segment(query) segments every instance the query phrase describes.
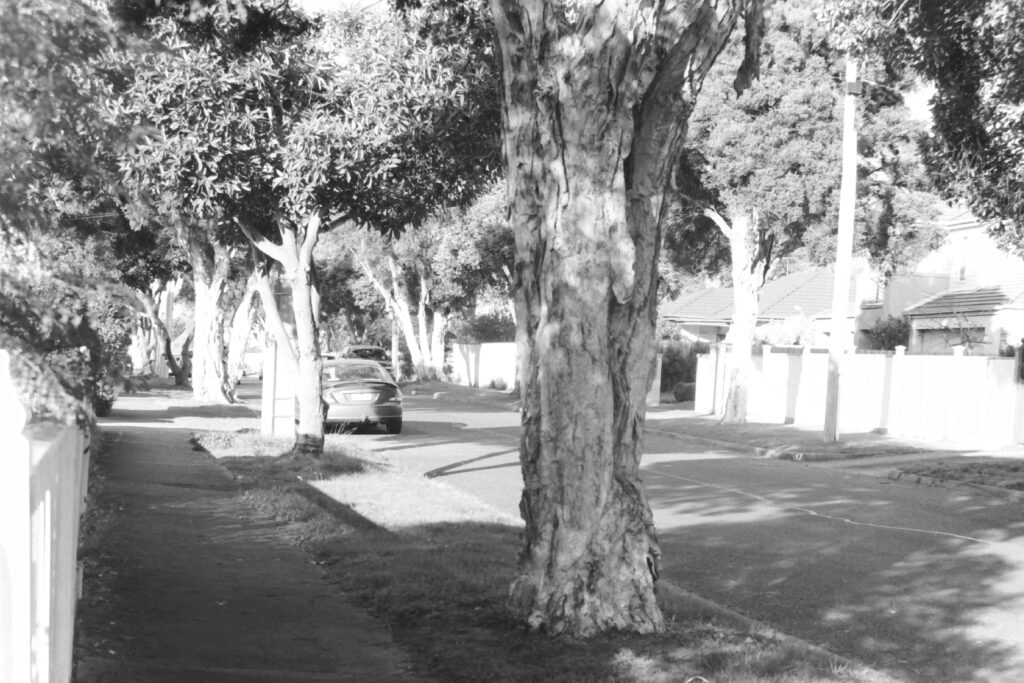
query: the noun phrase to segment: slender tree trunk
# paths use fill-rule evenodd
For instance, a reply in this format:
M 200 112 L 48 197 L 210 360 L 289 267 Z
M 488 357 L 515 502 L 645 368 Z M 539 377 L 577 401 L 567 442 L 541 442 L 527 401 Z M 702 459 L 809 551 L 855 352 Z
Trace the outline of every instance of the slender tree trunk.
M 427 285 L 421 270 L 420 277 L 420 293 L 417 304 L 417 342 L 421 362 L 415 366 L 420 380 L 437 378 L 437 370 L 434 366 L 428 326 L 428 302 Z
M 526 524 L 518 577 L 510 590 L 512 610 L 531 627 L 584 636 L 611 629 L 651 632 L 665 627 L 654 596 L 660 554 L 649 506 L 639 476 L 646 394 L 654 371 L 657 263 L 663 197 L 696 91 L 737 20 L 733 3 L 646 3 L 639 0 L 611 4 L 586 2 L 573 7 L 581 34 L 568 30 L 561 15 L 545 3 L 490 0 L 503 58 L 505 137 L 511 219 L 516 232 L 518 340 L 523 407 L 521 458 L 525 487 L 520 507 Z
M 256 317 L 257 308 L 256 303 L 258 275 L 253 271 L 247 280 L 245 289 L 239 302 L 232 316 L 228 340 L 227 381 L 233 392 L 243 377 L 245 370 L 245 354 Z
M 746 423 L 750 380 L 753 373 L 752 347 L 759 308 L 758 296 L 762 281 L 756 243 L 756 227 L 752 212 L 744 211 L 733 216 L 729 242 L 731 256 L 734 299 L 734 312 L 729 331 L 725 341 L 731 346 L 729 358 L 730 366 L 726 399 L 722 421 L 729 423 Z
M 443 312 L 435 310 L 432 317 L 432 325 L 430 335 L 430 367 L 437 377 L 443 376 L 443 370 L 445 363 L 445 339 L 448 323 L 448 319 Z
M 226 378 L 223 342 L 223 322 L 221 306 L 230 267 L 229 251 L 225 245 L 215 241 L 209 244 L 204 243 L 193 229 L 188 235 L 187 242 L 192 267 L 195 302 L 194 311 L 195 335 L 193 341 L 192 378 L 193 397 L 196 401 L 216 403 L 231 403 L 230 393 Z
M 402 296 L 402 289 L 398 287 L 392 298 L 391 302 L 395 317 L 401 329 L 409 350 L 412 364 L 419 379 L 426 379 L 424 375 L 426 364 L 425 355 L 419 341 L 419 337 L 412 316 L 407 297 Z
M 292 294 L 292 304 L 295 322 L 298 362 L 296 397 L 298 408 L 298 418 L 294 451 L 317 456 L 323 453 L 324 435 L 322 396 L 322 361 L 320 357 L 318 333 L 319 301 L 313 267 L 313 250 L 317 241 L 321 218 L 314 214 L 308 220 L 297 246 L 297 267 L 294 272 Z
M 151 328 L 157 337 L 159 345 L 163 353 L 169 369 L 174 377 L 176 386 L 188 386 L 188 371 L 183 362 L 180 366 L 174 358 L 172 340 L 164 322 L 157 309 L 156 303 L 150 292 L 142 290 L 133 289 L 134 294 L 142 306 L 145 313 L 151 324 Z
M 293 451 L 297 453 L 318 456 L 322 454 L 324 441 L 322 396 L 322 363 L 319 352 L 318 316 L 319 297 L 313 259 L 313 252 L 318 240 L 322 218 L 318 212 L 310 215 L 303 226 L 280 222 L 277 228 L 282 242 L 276 245 L 240 219 L 234 219 L 255 248 L 281 264 L 284 270 L 284 278 L 291 281 L 292 306 L 295 328 L 296 387 L 295 396 L 297 407 L 296 435 Z M 274 300 L 265 274 L 260 276 L 264 283 L 259 286 L 265 302 Z M 283 324 L 272 322 L 276 306 L 266 306 L 268 325 L 283 328 Z M 261 259 L 254 253 L 258 272 Z M 277 329 L 275 336 L 282 333 Z
M 274 294 L 270 276 L 270 265 L 267 257 L 252 243 L 251 251 L 254 267 L 253 273 L 256 279 L 255 287 L 261 303 L 264 314 L 264 322 L 266 329 L 274 338 L 279 350 L 286 354 L 286 358 L 293 362 L 297 362 L 297 356 L 293 339 L 286 327 L 280 313 Z
M 393 307 L 389 307 L 389 311 L 391 320 L 391 358 L 393 371 L 395 379 L 402 379 L 403 376 L 399 340 L 400 333 L 398 323 L 394 313 Z

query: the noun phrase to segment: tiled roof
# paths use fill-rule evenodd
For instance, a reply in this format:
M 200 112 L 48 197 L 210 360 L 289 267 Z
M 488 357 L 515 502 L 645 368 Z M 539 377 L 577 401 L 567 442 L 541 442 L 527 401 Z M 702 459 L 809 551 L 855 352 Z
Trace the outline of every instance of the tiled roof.
M 1005 283 L 969 289 L 958 289 L 948 290 L 928 298 L 907 308 L 905 312 L 910 317 L 927 317 L 943 315 L 992 313 L 998 310 L 1011 309 L 1024 310 L 1024 281 L 1014 281 Z
M 779 320 L 799 315 L 818 317 L 830 315 L 834 274 L 831 268 L 810 268 L 766 283 L 760 292 L 759 311 L 759 320 Z M 684 321 L 729 324 L 733 311 L 733 288 L 710 288 L 682 296 L 675 301 L 663 304 L 659 310 L 661 317 Z M 854 288 L 851 284 L 849 315 L 856 315 Z

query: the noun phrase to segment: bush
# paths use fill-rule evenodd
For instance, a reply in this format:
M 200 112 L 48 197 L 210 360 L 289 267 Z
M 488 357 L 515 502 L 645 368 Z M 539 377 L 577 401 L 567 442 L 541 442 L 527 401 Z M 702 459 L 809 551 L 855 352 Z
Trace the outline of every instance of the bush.
M 673 390 L 673 395 L 676 401 L 679 402 L 693 401 L 695 398 L 695 390 L 696 384 L 693 382 L 682 382 L 677 384 Z
M 679 383 L 694 383 L 696 379 L 696 373 L 697 355 L 709 352 L 709 345 L 705 342 L 673 341 L 663 344 L 662 351 L 662 360 L 660 392 L 673 391 Z
M 867 332 L 867 337 L 872 349 L 877 350 L 895 350 L 895 346 L 907 346 L 909 342 L 911 329 L 910 323 L 905 317 L 897 318 L 890 315 L 885 319 L 876 321 L 875 325 Z

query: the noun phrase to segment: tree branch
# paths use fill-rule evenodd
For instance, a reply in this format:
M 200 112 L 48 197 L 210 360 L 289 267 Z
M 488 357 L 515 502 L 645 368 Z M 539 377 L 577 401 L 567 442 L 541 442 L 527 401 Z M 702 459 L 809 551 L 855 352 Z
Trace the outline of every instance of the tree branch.
M 256 248 L 271 258 L 285 265 L 287 256 L 283 247 L 274 243 L 264 236 L 255 231 L 243 220 L 236 216 L 233 220 L 235 222 L 252 244 Z
M 705 207 L 703 210 L 703 214 L 715 223 L 726 239 L 731 241 L 733 238 L 733 231 L 729 224 L 717 210 L 711 207 Z

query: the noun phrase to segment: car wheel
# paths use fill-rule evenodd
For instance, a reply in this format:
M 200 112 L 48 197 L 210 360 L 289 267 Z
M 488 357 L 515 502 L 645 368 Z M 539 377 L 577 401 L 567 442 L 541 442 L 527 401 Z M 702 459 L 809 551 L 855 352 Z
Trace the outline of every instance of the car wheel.
M 400 434 L 402 430 L 402 419 L 399 419 L 385 422 L 384 424 L 387 434 Z

